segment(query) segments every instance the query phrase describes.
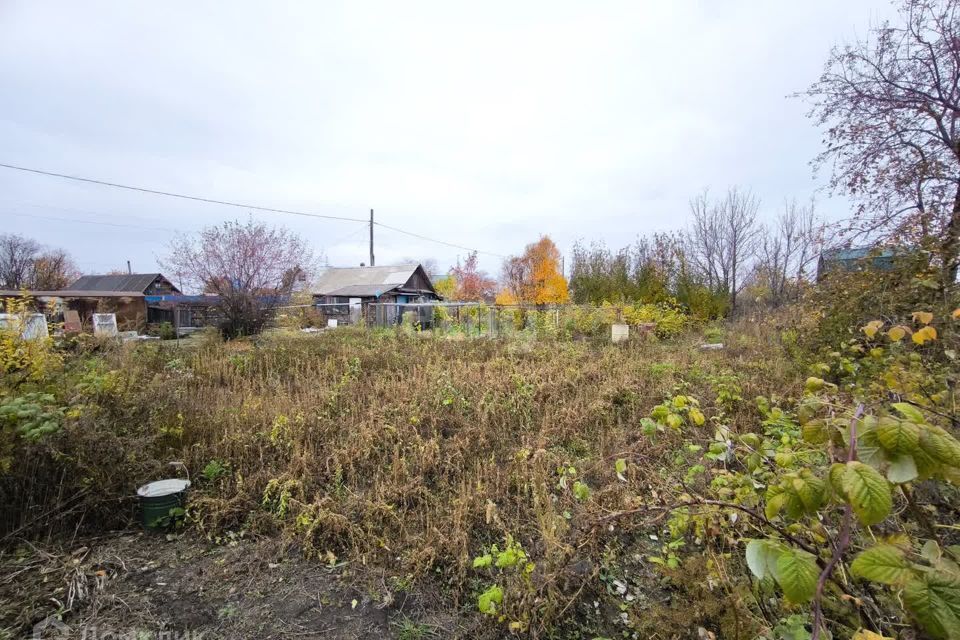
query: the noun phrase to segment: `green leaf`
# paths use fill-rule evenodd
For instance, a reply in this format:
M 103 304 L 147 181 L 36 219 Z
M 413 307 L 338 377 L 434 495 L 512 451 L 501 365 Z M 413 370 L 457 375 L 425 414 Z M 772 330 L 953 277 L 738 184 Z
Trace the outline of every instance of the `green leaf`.
M 802 427 L 801 433 L 804 440 L 812 444 L 822 444 L 828 441 L 830 435 L 830 431 L 822 419 L 814 419 L 806 422 Z
M 903 600 L 907 608 L 925 630 L 934 638 L 947 638 L 956 637 L 956 630 L 960 628 L 960 580 L 938 573 L 932 572 L 917 575 L 908 581 L 903 591 Z
M 781 545 L 768 540 L 756 539 L 748 541 L 745 555 L 748 566 L 753 574 L 760 579 L 773 575 L 775 565 L 781 549 Z
M 777 465 L 782 468 L 786 468 L 791 466 L 794 460 L 794 454 L 788 450 L 784 451 L 777 451 L 774 456 L 774 460 Z
M 754 433 L 747 433 L 740 437 L 741 442 L 752 449 L 758 449 L 761 443 L 760 437 Z
M 867 465 L 857 461 L 847 462 L 842 478 L 842 487 L 848 500 L 861 523 L 865 525 L 873 525 L 885 519 L 890 513 L 892 506 L 892 498 L 889 485 L 884 477 L 878 471 Z
M 905 558 L 902 550 L 892 545 L 884 544 L 879 544 L 860 553 L 851 565 L 851 574 L 875 582 L 890 585 L 901 583 L 911 575 L 909 564 Z
M 809 601 L 815 593 L 819 571 L 813 555 L 803 551 L 789 548 L 784 548 L 777 559 L 774 576 L 786 596 L 792 603 L 799 604 Z
M 803 511 L 808 514 L 812 514 L 823 505 L 825 490 L 825 483 L 808 471 L 804 471 L 799 477 L 792 480 L 792 487 L 802 506 Z
M 651 418 L 659 422 L 664 423 L 668 415 L 670 415 L 670 409 L 665 405 L 661 404 L 656 406 L 651 412 Z
M 911 422 L 885 417 L 880 420 L 876 429 L 877 437 L 881 446 L 887 451 L 893 454 L 913 453 L 919 446 L 920 428 Z
M 923 480 L 931 478 L 941 470 L 943 466 L 939 461 L 935 459 L 922 449 L 919 449 L 911 455 L 918 470 L 918 475 L 919 479 Z
M 886 461 L 887 457 L 886 453 L 880 443 L 876 428 L 874 426 L 858 432 L 857 441 L 857 455 L 859 460 L 871 466 L 877 467 Z
M 843 476 L 846 470 L 846 466 L 841 463 L 835 463 L 831 465 L 828 474 L 828 479 L 832 489 L 836 495 L 846 500 L 846 492 L 843 486 Z
M 656 433 L 658 429 L 658 425 L 657 422 L 649 418 L 642 418 L 640 422 L 642 432 L 646 435 L 650 436 Z
M 485 554 L 485 555 L 474 558 L 472 566 L 474 568 L 482 568 L 489 567 L 492 563 L 493 560 L 491 554 Z
M 903 402 L 893 403 L 891 406 L 908 420 L 915 423 L 922 423 L 926 422 L 923 414 L 918 408 L 910 404 Z
M 930 563 L 934 564 L 941 559 L 942 553 L 937 542 L 934 540 L 927 540 L 921 549 L 921 556 Z
M 501 587 L 494 585 L 479 595 L 478 600 L 478 610 L 482 613 L 493 615 L 498 612 L 498 606 L 503 604 L 503 591 Z
M 497 554 L 496 563 L 496 567 L 501 568 L 507 568 L 515 566 L 520 560 L 526 557 L 522 550 L 515 546 L 511 545 Z
M 588 499 L 590 495 L 590 489 L 588 485 L 578 480 L 574 483 L 573 488 L 573 492 L 576 499 L 580 501 L 584 501 Z
M 887 470 L 886 476 L 889 481 L 896 484 L 902 484 L 916 479 L 919 475 L 916 463 L 912 455 L 904 454 L 893 459 Z
M 780 512 L 788 504 L 792 497 L 789 493 L 785 492 L 779 485 L 773 485 L 768 488 L 766 496 L 765 515 L 768 519 L 774 519 Z
M 623 474 L 624 474 L 627 468 L 627 461 L 623 458 L 618 458 L 615 463 L 615 471 L 618 478 L 623 481 L 626 481 L 626 479 Z
M 921 449 L 932 457 L 950 466 L 960 467 L 960 443 L 951 435 L 941 428 L 931 425 L 927 425 L 920 431 L 919 445 Z

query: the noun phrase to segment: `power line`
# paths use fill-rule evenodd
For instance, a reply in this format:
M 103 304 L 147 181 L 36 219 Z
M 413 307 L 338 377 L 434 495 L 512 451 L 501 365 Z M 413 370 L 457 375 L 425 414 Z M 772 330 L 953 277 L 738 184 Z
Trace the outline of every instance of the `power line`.
M 28 207 L 36 209 L 51 210 L 75 214 L 81 214 L 89 216 L 104 216 L 111 218 L 121 217 L 125 223 L 129 224 L 129 221 L 139 221 L 149 224 L 155 222 L 155 219 L 146 218 L 126 213 L 113 213 L 105 211 L 95 211 L 87 209 L 81 209 L 73 207 L 68 207 L 14 200 L 0 201 L 0 207 L 6 206 L 21 207 Z M 71 221 L 84 221 L 79 219 L 70 218 Z M 19 214 L 22 215 L 30 215 L 28 214 Z
M 98 221 L 85 220 L 52 216 L 11 212 L 9 215 L 31 218 L 90 224 L 117 227 L 170 232 L 176 233 L 179 230 L 163 227 L 150 227 L 146 226 Z
M 334 240 L 324 243 L 327 246 L 331 246 L 335 245 L 355 236 L 359 233 L 366 230 L 368 226 L 369 222 L 364 222 L 361 226 L 354 230 Z
M 502 258 L 507 258 L 504 255 L 486 251 L 479 250 L 469 247 L 435 239 L 378 222 L 374 222 L 375 225 L 390 230 L 426 241 L 432 242 L 463 250 L 492 256 Z
M 0 167 L 29 173 L 139 192 L 207 203 L 268 212 L 302 216 L 315 218 L 365 223 L 369 225 L 371 221 L 363 219 L 312 213 L 300 211 L 259 206 L 159 190 L 127 185 L 101 180 L 65 174 L 4 163 L 0 163 Z M 412 237 L 458 249 L 506 259 L 504 255 L 488 251 L 484 251 L 461 245 L 440 240 L 374 221 L 374 225 Z
M 0 167 L 47 176 L 140 192 L 202 202 L 255 210 L 317 218 L 347 221 L 366 222 L 362 219 L 327 215 L 291 210 L 266 207 L 208 198 L 127 185 L 88 178 L 0 163 Z

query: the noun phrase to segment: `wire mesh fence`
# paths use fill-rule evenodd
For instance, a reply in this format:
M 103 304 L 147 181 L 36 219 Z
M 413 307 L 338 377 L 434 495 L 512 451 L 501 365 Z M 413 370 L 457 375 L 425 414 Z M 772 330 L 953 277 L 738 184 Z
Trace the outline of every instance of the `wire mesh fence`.
M 642 336 L 655 333 L 661 325 L 665 331 L 674 331 L 674 325 L 684 322 L 682 316 L 668 309 L 646 304 L 640 312 L 638 307 L 626 305 L 593 306 L 589 305 L 495 305 L 473 302 L 434 302 L 430 303 L 369 303 L 364 308 L 364 321 L 367 326 L 383 328 L 400 327 L 411 330 L 449 336 L 509 337 L 520 336 L 569 338 L 610 336 L 614 324 L 627 324 L 633 327 L 633 334 Z

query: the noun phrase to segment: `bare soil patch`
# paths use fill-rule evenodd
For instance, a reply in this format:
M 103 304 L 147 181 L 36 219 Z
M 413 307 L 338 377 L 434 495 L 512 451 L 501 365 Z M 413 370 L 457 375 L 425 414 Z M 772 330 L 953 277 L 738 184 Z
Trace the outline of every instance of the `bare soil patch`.
M 30 636 L 36 624 L 48 619 L 43 637 L 130 638 L 389 638 L 468 637 L 470 631 L 457 625 L 463 623 L 436 598 L 424 593 L 407 591 L 388 584 L 382 573 L 344 562 L 321 562 L 304 558 L 297 548 L 268 539 L 238 540 L 228 545 L 215 545 L 189 535 L 171 539 L 162 535 L 143 533 L 119 533 L 84 541 L 64 550 L 25 544 L 2 553 L 0 565 L 0 637 Z

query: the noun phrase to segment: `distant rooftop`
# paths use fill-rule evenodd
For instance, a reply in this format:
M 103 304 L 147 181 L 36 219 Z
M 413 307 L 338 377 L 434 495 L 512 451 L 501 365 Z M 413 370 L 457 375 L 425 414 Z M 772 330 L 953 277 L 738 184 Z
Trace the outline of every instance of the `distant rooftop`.
M 317 295 L 332 295 L 354 297 L 363 297 L 378 296 L 404 285 L 413 275 L 419 266 L 418 264 L 404 264 L 406 265 L 336 268 L 332 267 L 324 269 L 319 275 L 312 288 L 312 292 Z
M 822 253 L 822 257 L 826 260 L 837 260 L 841 261 L 858 260 L 869 257 L 884 258 L 893 258 L 898 252 L 897 248 L 887 247 L 880 247 L 864 246 L 866 247 L 843 248 L 827 250 Z
M 170 284 L 160 273 L 145 273 L 139 274 L 93 275 L 84 275 L 63 290 L 63 293 L 84 291 L 82 292 L 119 293 L 117 292 L 144 294 L 147 289 L 160 277 L 165 283 Z

